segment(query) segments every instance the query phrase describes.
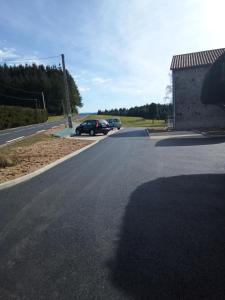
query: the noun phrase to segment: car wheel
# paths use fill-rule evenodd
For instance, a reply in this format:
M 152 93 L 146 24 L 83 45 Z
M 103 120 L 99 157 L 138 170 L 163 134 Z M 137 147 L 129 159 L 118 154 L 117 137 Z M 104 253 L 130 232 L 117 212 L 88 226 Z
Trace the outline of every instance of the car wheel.
M 107 132 L 103 132 L 104 135 L 107 135 L 109 133 Z
M 119 127 L 116 129 L 120 130 L 120 127 Z
M 77 136 L 81 135 L 80 129 L 79 131 L 77 128 L 76 133 L 76 135 L 79 135 Z
M 90 130 L 89 134 L 92 136 L 96 135 L 95 134 L 95 131 L 94 130 Z

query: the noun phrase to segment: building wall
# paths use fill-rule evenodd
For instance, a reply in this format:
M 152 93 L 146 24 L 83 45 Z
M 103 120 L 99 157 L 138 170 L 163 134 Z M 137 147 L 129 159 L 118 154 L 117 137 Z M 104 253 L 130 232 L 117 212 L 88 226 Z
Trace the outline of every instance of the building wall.
M 185 130 L 205 128 L 220 128 L 225 127 L 225 109 L 217 106 L 211 105 L 206 105 L 201 103 L 201 90 L 204 78 L 206 74 L 209 69 L 209 66 L 203 66 L 205 67 L 200 67 L 177 70 L 173 70 L 173 93 L 174 109 L 175 125 L 175 129 L 181 130 Z

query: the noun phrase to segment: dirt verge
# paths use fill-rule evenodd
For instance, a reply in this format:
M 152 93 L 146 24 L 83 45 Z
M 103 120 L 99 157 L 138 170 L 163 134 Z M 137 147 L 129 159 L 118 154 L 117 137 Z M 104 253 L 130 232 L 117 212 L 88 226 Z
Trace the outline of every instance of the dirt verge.
M 56 160 L 65 156 L 90 144 L 94 141 L 86 140 L 71 139 L 61 138 L 55 138 L 50 134 L 51 130 L 41 134 L 36 134 L 25 139 L 21 141 L 0 148 L 0 156 L 3 158 L 7 158 L 11 162 L 15 162 L 8 166 L 0 165 L 0 183 L 17 178 L 30 173 Z

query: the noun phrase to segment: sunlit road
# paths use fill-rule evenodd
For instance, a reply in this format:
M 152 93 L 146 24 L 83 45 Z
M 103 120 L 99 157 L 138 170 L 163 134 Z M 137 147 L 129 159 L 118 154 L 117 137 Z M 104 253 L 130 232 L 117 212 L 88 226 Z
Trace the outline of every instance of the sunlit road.
M 187 138 L 169 139 L 149 139 L 145 130 L 132 128 L 123 130 L 107 138 L 88 150 L 31 180 L 0 192 L 0 299 L 153 299 L 225 299 L 225 177 L 224 173 L 225 159 L 225 139 L 220 138 L 210 139 Z
M 2 130 L 0 130 L 0 145 L 4 144 L 18 138 L 28 136 L 37 132 L 41 132 L 48 129 L 61 124 L 65 124 L 66 122 L 66 120 L 64 119 L 62 120 L 55 121 L 51 122 L 47 122 L 38 124 L 33 124 L 28 126 L 24 126 L 10 129 Z

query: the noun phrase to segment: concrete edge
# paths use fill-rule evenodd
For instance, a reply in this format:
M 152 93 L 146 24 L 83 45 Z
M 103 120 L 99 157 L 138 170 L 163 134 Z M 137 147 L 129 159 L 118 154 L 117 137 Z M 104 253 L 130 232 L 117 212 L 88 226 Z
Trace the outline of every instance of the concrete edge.
M 203 132 L 201 132 L 202 135 L 207 138 L 217 138 L 224 137 L 225 139 L 225 134 L 211 134 Z
M 75 156 L 89 148 L 95 145 L 99 142 L 105 139 L 111 135 L 116 133 L 118 131 L 116 131 L 108 135 L 104 136 L 103 139 L 94 141 L 94 142 L 88 145 L 69 154 L 37 170 L 31 173 L 27 174 L 23 176 L 6 182 L 0 183 L 0 190 L 2 190 L 6 188 L 11 187 L 15 185 L 26 181 L 38 175 L 43 173 L 48 170 L 65 161 Z
M 0 190 L 2 190 L 6 188 L 11 187 L 15 185 L 26 181 L 38 175 L 43 173 L 48 170 L 69 159 L 77 155 L 82 152 L 98 143 L 101 140 L 97 140 L 90 144 L 67 155 L 45 166 L 31 173 L 27 174 L 23 176 L 0 184 Z

